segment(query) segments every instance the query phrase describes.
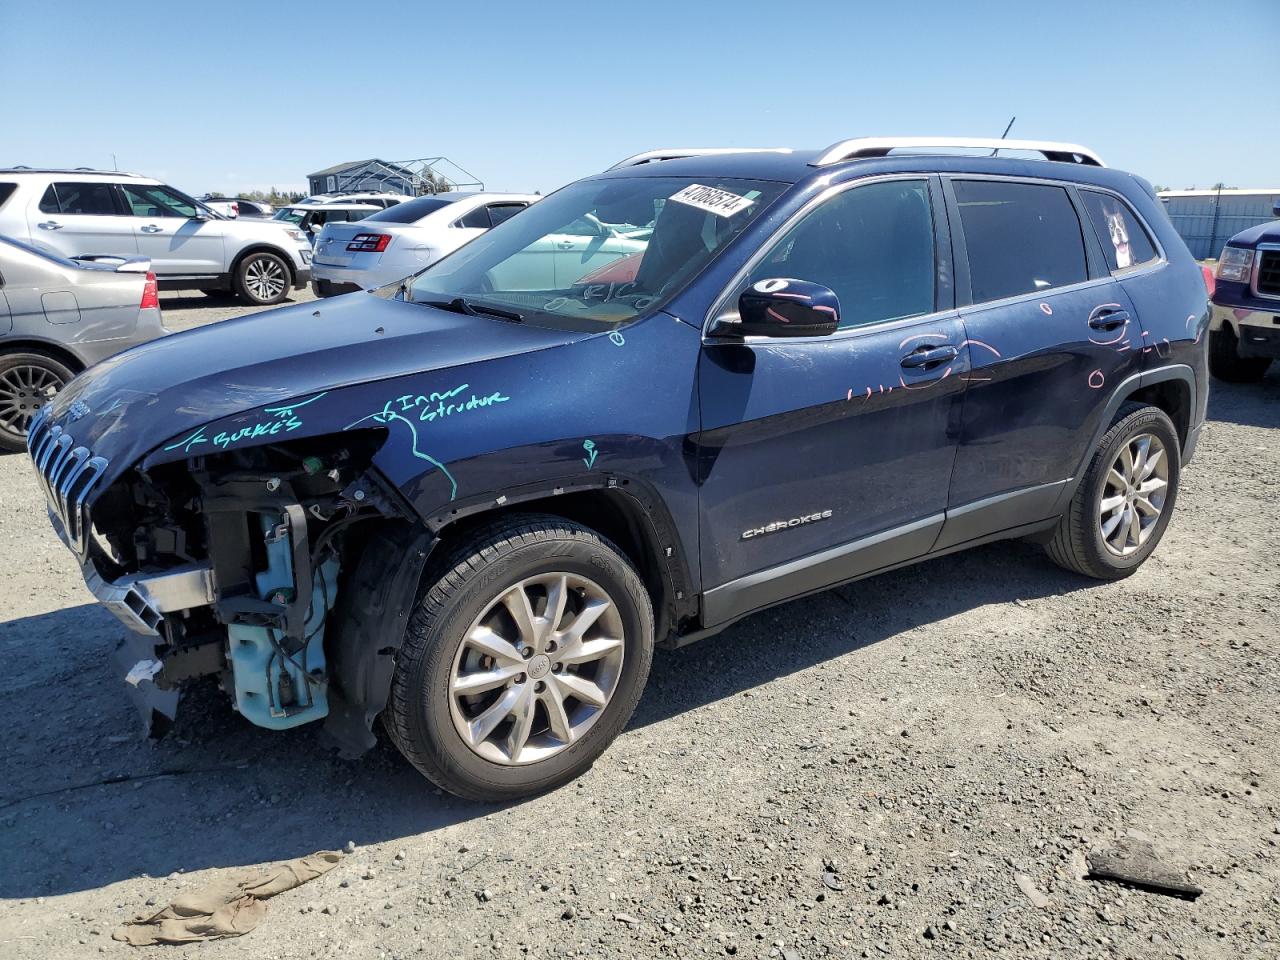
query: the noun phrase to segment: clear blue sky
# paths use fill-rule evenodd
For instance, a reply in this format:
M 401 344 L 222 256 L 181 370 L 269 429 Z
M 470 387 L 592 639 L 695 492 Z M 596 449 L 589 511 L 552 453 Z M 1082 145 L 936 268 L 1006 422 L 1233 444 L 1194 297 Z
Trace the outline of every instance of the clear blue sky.
M 644 148 L 698 145 L 819 147 L 848 135 L 929 134 L 998 136 L 1011 115 L 1018 117 L 1011 136 L 1058 139 L 1090 145 L 1110 163 L 1167 185 L 1280 187 L 1280 110 L 1265 78 L 1280 59 L 1280 0 L 1046 2 L 882 0 L 874 3 L 627 0 L 429 3 L 126 2 L 0 1 L 0 165 L 95 165 L 139 171 L 193 192 L 304 186 L 306 173 L 344 160 L 447 155 L 497 189 L 548 191 Z

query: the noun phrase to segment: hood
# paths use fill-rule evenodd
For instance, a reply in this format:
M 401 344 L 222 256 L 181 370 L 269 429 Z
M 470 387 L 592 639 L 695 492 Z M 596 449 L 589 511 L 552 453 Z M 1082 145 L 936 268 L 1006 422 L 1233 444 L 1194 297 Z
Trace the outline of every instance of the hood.
M 1228 242 L 1231 246 L 1250 247 L 1261 242 L 1280 242 L 1280 219 L 1253 226 L 1233 236 Z
M 63 426 L 77 444 L 110 461 L 110 473 L 102 487 L 162 442 L 212 422 L 271 404 L 350 386 L 470 364 L 569 343 L 587 335 L 535 327 L 490 318 L 465 315 L 361 292 L 326 300 L 267 311 L 164 337 L 109 358 L 76 377 L 46 409 L 49 423 Z

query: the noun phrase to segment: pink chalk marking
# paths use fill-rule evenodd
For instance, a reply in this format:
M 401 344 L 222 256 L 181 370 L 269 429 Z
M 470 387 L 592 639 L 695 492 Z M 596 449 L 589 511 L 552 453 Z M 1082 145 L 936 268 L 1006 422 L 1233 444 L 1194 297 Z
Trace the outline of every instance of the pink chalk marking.
M 995 357 L 1001 358 L 1001 353 L 994 347 L 982 341 L 974 339 L 965 339 L 960 345 L 961 349 L 970 344 L 975 344 L 984 348 L 992 352 Z
M 771 307 L 766 307 L 766 313 L 782 323 L 790 323 L 789 319 L 774 311 Z
M 812 309 L 829 313 L 835 316 L 837 311 L 834 307 L 814 304 L 812 305 Z
M 778 297 L 788 298 L 809 301 L 811 298 L 807 295 L 796 293 L 773 292 L 772 295 Z
M 1042 302 L 1039 305 L 1040 310 L 1047 316 L 1053 316 L 1053 311 L 1050 305 L 1046 303 Z
M 899 349 L 904 348 L 907 344 L 917 340 L 937 339 L 946 340 L 946 334 L 940 333 L 926 333 L 928 334 L 915 335 L 902 340 L 899 345 Z
M 1095 370 L 1089 374 L 1088 381 L 1089 388 L 1099 389 L 1105 384 L 1105 378 L 1101 370 Z
M 852 388 L 850 388 L 847 395 L 847 400 L 851 402 L 853 393 Z

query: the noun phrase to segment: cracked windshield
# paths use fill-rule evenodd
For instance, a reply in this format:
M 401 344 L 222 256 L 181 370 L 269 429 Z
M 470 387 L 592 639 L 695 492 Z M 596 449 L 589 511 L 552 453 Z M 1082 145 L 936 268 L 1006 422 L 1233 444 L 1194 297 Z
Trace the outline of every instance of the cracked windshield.
M 673 297 L 780 194 L 783 185 L 767 181 L 710 178 L 644 177 L 582 181 L 558 191 L 414 278 L 407 299 L 460 311 L 573 329 L 599 329 L 625 323 Z

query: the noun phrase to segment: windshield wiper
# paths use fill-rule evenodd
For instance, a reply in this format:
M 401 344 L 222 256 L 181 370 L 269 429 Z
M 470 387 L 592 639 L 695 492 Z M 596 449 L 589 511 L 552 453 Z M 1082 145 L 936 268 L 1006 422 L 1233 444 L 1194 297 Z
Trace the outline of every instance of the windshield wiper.
M 448 301 L 414 301 L 430 306 L 472 316 L 488 315 L 516 322 L 523 322 L 524 316 L 520 313 L 486 305 L 469 303 L 464 297 L 456 297 Z

